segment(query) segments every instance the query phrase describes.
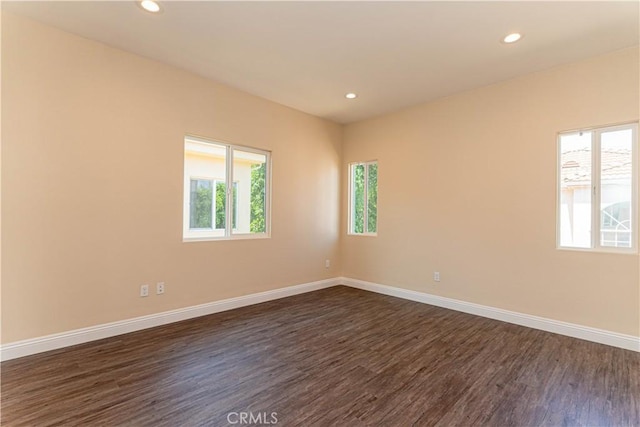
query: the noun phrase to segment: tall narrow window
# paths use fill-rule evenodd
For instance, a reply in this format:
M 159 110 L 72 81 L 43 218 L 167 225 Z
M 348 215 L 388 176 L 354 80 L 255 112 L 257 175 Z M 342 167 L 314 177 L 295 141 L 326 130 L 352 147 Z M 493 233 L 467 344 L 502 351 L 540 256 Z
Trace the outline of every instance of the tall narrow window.
M 256 237 L 268 237 L 269 227 L 269 197 L 270 153 L 266 151 L 208 141 L 193 137 L 185 137 L 184 178 L 185 185 L 183 235 L 183 241 L 222 239 Z M 230 224 L 226 219 L 231 218 Z
M 558 232 L 558 246 L 564 248 L 591 249 L 609 251 L 628 252 L 637 250 L 637 139 L 637 123 L 575 132 L 563 133 L 559 135 Z
M 376 161 L 353 163 L 349 165 L 349 234 L 375 235 L 377 232 L 377 210 L 378 166 Z

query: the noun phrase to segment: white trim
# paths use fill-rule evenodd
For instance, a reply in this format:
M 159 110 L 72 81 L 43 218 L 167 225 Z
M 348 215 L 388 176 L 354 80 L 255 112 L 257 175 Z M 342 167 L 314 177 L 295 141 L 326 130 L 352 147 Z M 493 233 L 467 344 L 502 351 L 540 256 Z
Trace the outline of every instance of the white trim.
M 541 330 L 630 350 L 640 352 L 640 337 L 632 336 L 531 315 L 511 311 L 391 286 L 384 285 L 351 278 L 339 277 L 266 291 L 169 311 L 45 336 L 11 343 L 0 346 L 0 360 L 4 361 L 132 332 L 264 302 L 341 285 L 427 304 Z
M 304 293 L 331 287 L 338 284 L 339 279 L 333 278 L 298 285 L 280 288 L 263 292 L 231 298 L 140 317 L 65 332 L 6 344 L 0 346 L 0 360 L 4 361 L 70 346 L 150 328 L 202 316 L 234 309 Z
M 225 171 L 226 175 L 225 180 L 225 223 L 224 238 L 232 238 L 232 226 L 233 218 L 232 218 L 234 206 L 233 205 L 232 184 L 230 187 L 229 183 L 233 182 L 234 174 L 234 161 L 233 157 L 234 149 L 232 145 L 228 145 L 226 148 L 225 167 Z
M 343 277 L 339 280 L 341 284 L 355 288 L 445 308 L 532 328 L 580 339 L 640 352 L 640 337 L 624 334 L 556 320 L 492 307 L 396 287 Z
M 225 236 L 213 237 L 183 237 L 182 241 L 183 243 L 196 242 L 225 241 L 223 240 L 236 240 L 259 239 L 267 239 L 272 237 L 266 233 L 243 233 L 241 234 L 234 234 L 234 237 Z

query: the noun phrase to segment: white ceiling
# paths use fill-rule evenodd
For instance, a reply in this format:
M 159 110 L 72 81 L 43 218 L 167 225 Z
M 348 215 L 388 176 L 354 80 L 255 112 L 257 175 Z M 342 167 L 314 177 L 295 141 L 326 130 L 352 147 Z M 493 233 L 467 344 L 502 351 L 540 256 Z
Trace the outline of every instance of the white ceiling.
M 144 12 L 132 1 L 84 2 L 3 2 L 3 9 L 30 17 L 91 39 L 186 69 L 245 91 L 306 112 L 342 123 L 357 121 L 462 91 L 622 48 L 639 45 L 640 2 L 621 2 L 393 2 L 336 1 L 306 2 L 240 2 L 184 1 L 162 2 L 163 13 L 155 15 Z M 503 36 L 514 31 L 523 32 L 524 39 L 509 46 L 500 42 Z M 358 93 L 357 100 L 345 100 L 344 94 L 351 91 Z

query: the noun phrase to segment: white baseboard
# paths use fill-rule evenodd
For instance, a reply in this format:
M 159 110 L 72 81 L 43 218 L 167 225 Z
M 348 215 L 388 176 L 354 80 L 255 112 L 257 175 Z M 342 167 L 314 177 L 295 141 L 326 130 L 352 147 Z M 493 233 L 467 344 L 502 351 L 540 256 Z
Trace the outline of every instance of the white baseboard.
M 276 289 L 267 291 L 213 302 L 120 321 L 60 333 L 6 344 L 0 347 L 0 360 L 4 361 L 101 339 L 149 328 L 233 309 L 330 287 L 339 284 L 339 279 L 334 278 Z
M 511 311 L 405 289 L 354 279 L 342 277 L 322 280 L 203 304 L 140 317 L 70 331 L 11 343 L 0 346 L 0 360 L 4 361 L 136 331 L 273 300 L 304 293 L 327 288 L 341 284 L 355 288 L 441 307 L 506 322 L 621 348 L 640 352 L 640 337 L 633 336 Z
M 622 334 L 609 331 L 526 314 L 501 309 L 425 293 L 343 277 L 339 282 L 347 286 L 377 293 L 401 298 L 467 313 L 519 325 L 572 337 L 621 348 L 640 352 L 640 337 Z

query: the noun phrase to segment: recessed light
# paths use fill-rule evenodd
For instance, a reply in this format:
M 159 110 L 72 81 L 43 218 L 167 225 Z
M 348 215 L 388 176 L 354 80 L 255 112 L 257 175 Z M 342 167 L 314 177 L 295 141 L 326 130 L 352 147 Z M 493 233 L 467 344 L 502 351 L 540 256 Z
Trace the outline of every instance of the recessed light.
M 353 93 L 348 93 L 344 96 L 348 99 L 355 99 L 357 96 L 357 94 Z
M 519 33 L 511 33 L 503 38 L 503 42 L 506 43 L 512 43 L 516 42 L 522 38 L 522 35 Z
M 143 9 L 149 12 L 154 13 L 160 12 L 161 9 L 160 4 L 153 0 L 141 0 L 139 4 Z

